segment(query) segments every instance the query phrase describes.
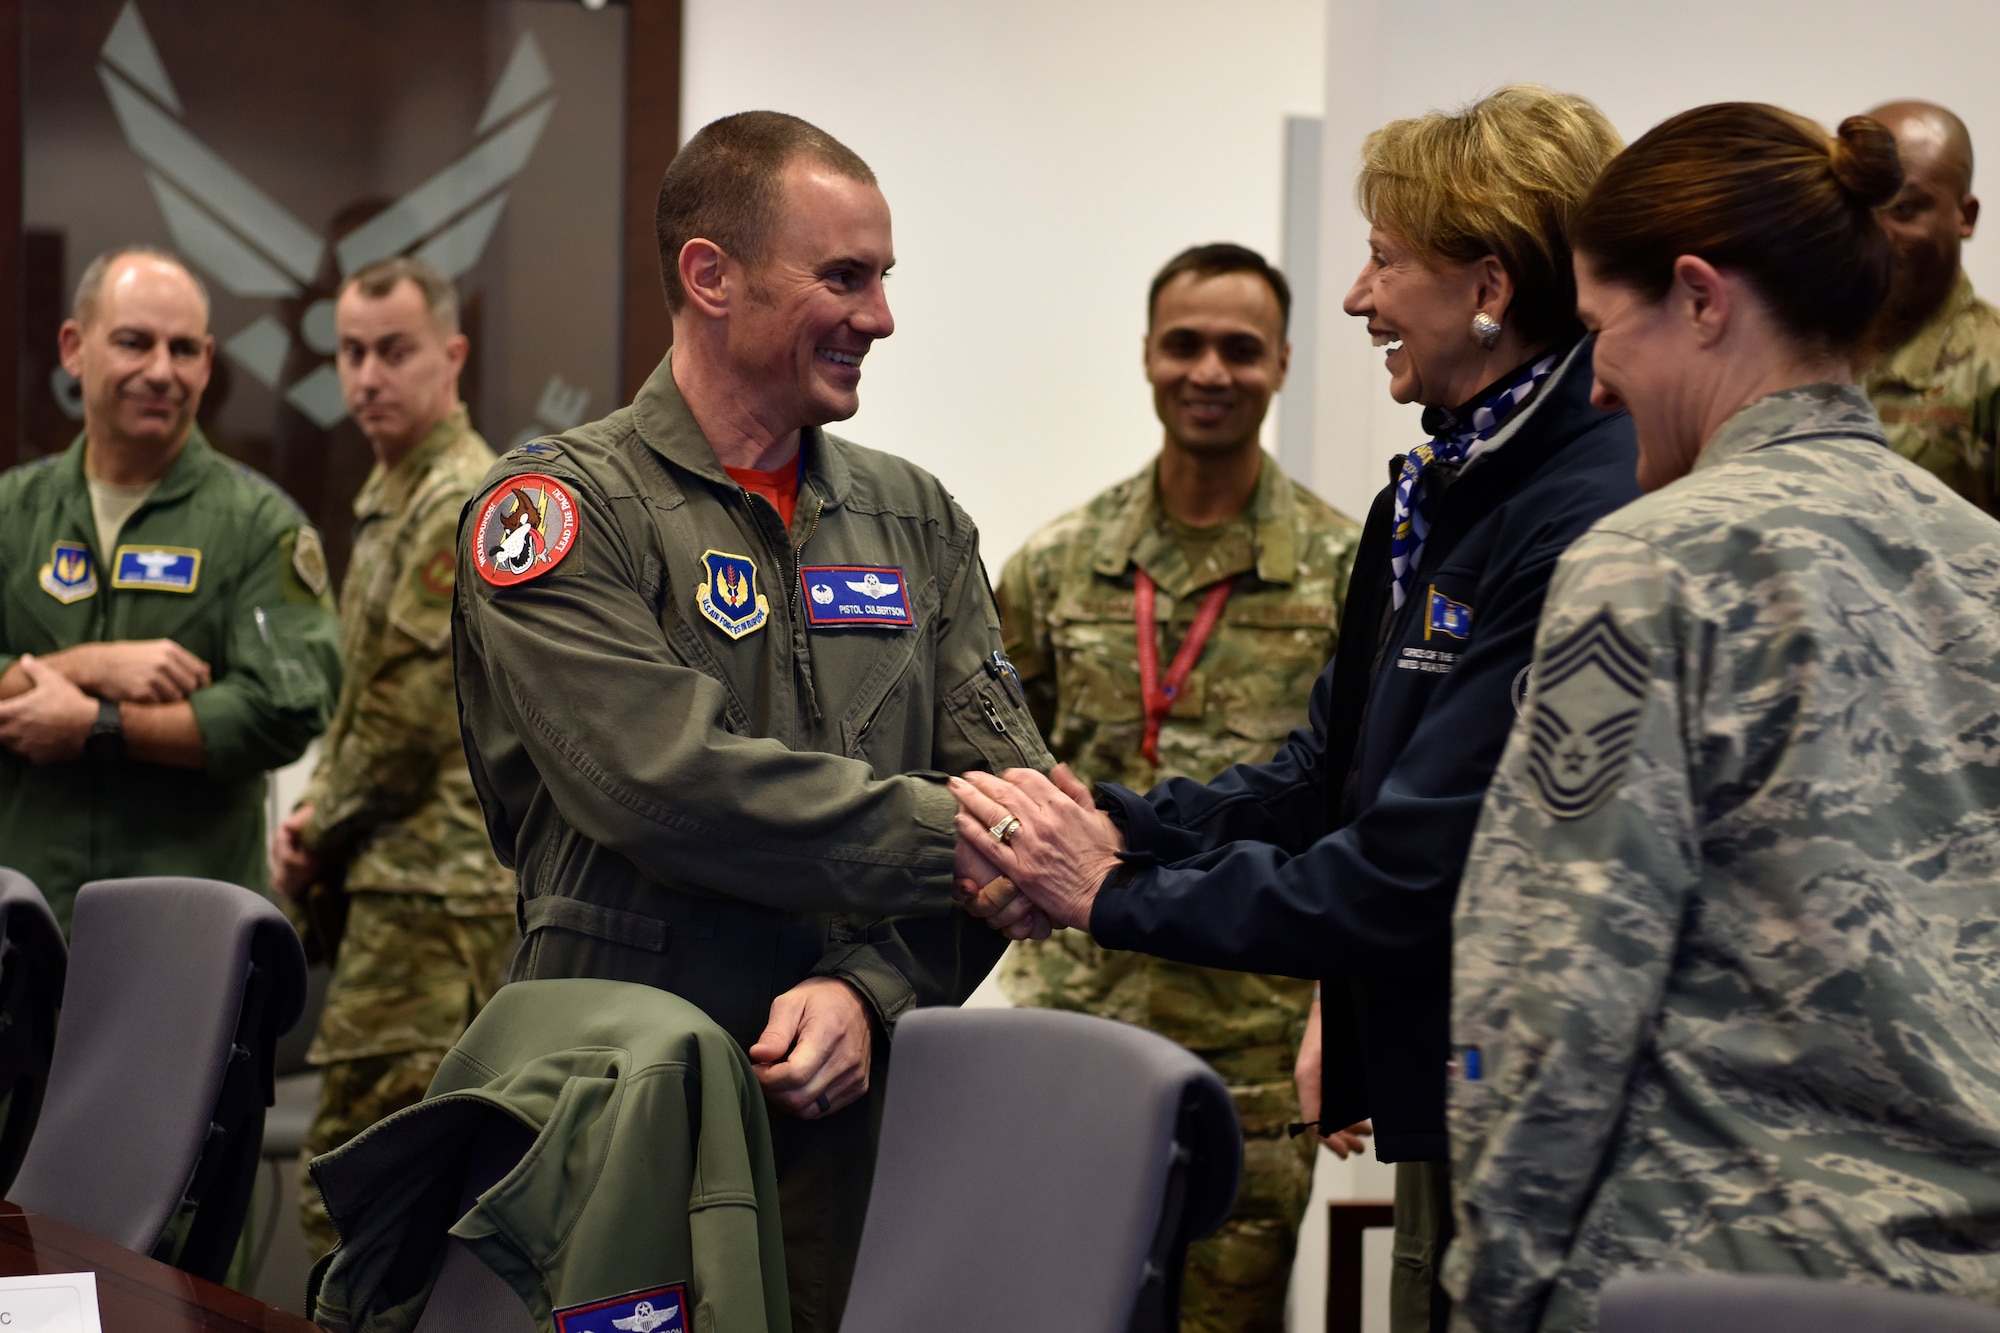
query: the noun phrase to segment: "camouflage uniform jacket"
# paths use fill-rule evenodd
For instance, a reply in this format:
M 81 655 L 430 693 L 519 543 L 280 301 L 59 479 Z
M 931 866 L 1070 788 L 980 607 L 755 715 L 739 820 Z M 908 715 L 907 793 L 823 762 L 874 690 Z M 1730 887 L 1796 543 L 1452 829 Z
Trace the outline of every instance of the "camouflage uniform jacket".
M 2000 923 L 1993 873 L 2000 855 L 2000 527 L 1889 449 L 1861 391 L 1819 384 L 1767 396 L 1729 419 L 1684 479 L 1603 519 L 1561 558 L 1539 631 L 1530 692 L 1484 806 L 1455 918 L 1451 1131 L 1459 1233 L 1445 1271 L 1462 1326 L 1493 1332 L 1592 1329 L 1599 1286 L 1620 1269 L 1716 1269 L 1802 1275 L 2000 1298 L 1991 1221 L 2000 1211 Z
M 1267 455 L 1250 507 L 1203 550 L 1189 551 L 1157 500 L 1156 463 L 1036 532 L 1003 569 L 1000 591 L 1005 642 L 1052 752 L 1090 782 L 1115 782 L 1141 792 L 1172 776 L 1206 783 L 1233 764 L 1266 762 L 1290 730 L 1303 723 L 1311 686 L 1332 656 L 1360 527 L 1285 475 Z M 1098 946 L 1082 931 L 1067 931 L 1008 953 L 1002 983 L 1016 1003 L 1077 1009 L 1146 1026 L 1213 1060 L 1232 1083 L 1284 1082 L 1283 1119 L 1294 1114 L 1288 1079 L 1312 990 L 1306 981 L 1197 967 Z M 1160 730 L 1158 768 L 1142 755 L 1143 711 L 1137 661 L 1133 582 L 1135 568 L 1144 568 L 1156 583 L 1164 672 L 1211 584 L 1237 577 L 1226 611 Z
M 2000 311 L 1977 297 L 1962 271 L 1951 294 L 1920 332 L 1869 372 L 1865 386 L 1882 420 L 1889 444 L 1900 454 L 1934 473 L 1960 494 L 1993 512 L 1996 508 L 1996 469 L 2000 469 Z
M 442 897 L 447 911 L 476 915 L 513 910 L 514 881 L 493 856 L 460 741 L 451 649 L 451 617 L 458 515 L 495 459 L 459 406 L 391 470 L 375 465 L 354 503 L 357 529 L 340 605 L 345 676 L 333 721 L 323 740 L 319 763 L 302 800 L 314 806 L 306 842 L 324 858 L 345 862 L 347 890 L 416 893 Z

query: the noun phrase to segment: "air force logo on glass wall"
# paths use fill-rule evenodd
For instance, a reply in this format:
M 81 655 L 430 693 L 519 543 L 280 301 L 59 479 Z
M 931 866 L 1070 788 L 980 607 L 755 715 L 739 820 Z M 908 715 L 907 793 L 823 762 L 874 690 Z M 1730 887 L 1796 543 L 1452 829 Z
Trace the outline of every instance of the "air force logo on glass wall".
M 176 248 L 195 268 L 238 297 L 298 298 L 318 280 L 327 241 L 186 129 L 180 120 L 182 106 L 135 3 L 126 3 L 101 49 L 98 73 L 129 146 L 147 163 L 147 179 Z M 376 260 L 411 252 L 455 279 L 477 264 L 508 201 L 507 185 L 524 168 L 555 107 L 551 72 L 533 35 L 523 33 L 474 130 L 475 142 L 462 156 L 333 245 L 334 256 L 343 277 Z M 221 347 L 248 375 L 278 391 L 295 335 L 270 313 L 221 340 Z M 337 373 L 331 362 L 324 362 L 283 389 L 285 400 L 324 430 L 346 415 Z M 310 350 L 329 356 L 335 348 L 331 298 L 307 306 L 296 334 Z

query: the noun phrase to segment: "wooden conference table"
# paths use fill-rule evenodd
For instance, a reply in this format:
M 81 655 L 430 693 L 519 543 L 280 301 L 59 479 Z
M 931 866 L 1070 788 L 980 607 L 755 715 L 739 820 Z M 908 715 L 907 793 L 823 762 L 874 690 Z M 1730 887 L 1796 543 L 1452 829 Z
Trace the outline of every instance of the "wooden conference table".
M 47 1217 L 26 1212 L 10 1202 L 0 1201 L 0 1276 L 22 1276 L 48 1273 L 95 1272 L 103 1333 L 181 1333 L 200 1329 L 231 1333 L 318 1333 L 320 1327 L 298 1316 L 263 1304 L 251 1297 L 208 1282 Z

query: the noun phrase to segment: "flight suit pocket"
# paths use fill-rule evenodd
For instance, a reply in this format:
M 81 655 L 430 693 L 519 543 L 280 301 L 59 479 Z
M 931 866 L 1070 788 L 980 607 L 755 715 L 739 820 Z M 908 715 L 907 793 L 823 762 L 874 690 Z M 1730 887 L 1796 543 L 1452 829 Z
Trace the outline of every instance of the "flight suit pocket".
M 984 758 L 992 771 L 999 772 L 1009 768 L 1046 766 L 1045 752 L 1033 723 L 1024 706 L 1018 704 L 1005 684 L 981 672 L 954 690 L 945 699 L 945 709 L 974 751 Z

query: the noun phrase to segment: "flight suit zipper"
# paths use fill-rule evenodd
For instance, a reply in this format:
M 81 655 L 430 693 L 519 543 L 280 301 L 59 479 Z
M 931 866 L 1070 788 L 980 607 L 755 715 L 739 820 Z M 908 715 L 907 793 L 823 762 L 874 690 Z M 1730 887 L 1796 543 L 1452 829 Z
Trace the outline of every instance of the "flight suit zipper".
M 767 553 L 784 577 L 787 587 L 788 631 L 794 635 L 794 659 L 802 662 L 808 705 L 813 722 L 822 720 L 822 711 L 819 704 L 809 629 L 800 623 L 799 570 L 804 546 L 815 532 L 824 504 L 823 499 L 814 495 L 814 506 L 806 531 L 795 547 L 786 532 L 783 544 L 772 543 L 770 526 L 764 522 L 757 500 L 748 489 L 739 485 L 739 490 L 765 543 Z M 762 507 L 770 510 L 774 518 L 781 519 L 774 505 L 765 500 Z

